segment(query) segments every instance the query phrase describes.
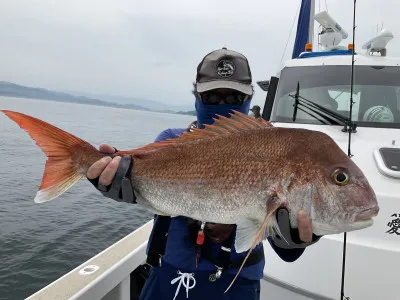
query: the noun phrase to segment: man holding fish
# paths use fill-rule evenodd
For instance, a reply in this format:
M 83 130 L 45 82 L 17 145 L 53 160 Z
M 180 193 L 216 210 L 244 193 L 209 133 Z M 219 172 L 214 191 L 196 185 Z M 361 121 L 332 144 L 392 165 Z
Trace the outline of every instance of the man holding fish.
M 266 240 L 284 261 L 291 262 L 299 258 L 306 247 L 317 241 L 320 236 L 359 230 L 371 226 L 379 210 L 375 193 L 361 170 L 336 143 L 331 137 L 321 131 L 298 128 L 276 127 L 263 119 L 257 120 L 247 115 L 253 93 L 251 74 L 247 59 L 242 54 L 222 48 L 205 56 L 198 66 L 194 93 L 198 124 L 187 129 L 167 129 L 159 135 L 154 143 L 132 150 L 117 150 L 102 144 L 100 151 L 82 139 L 39 119 L 15 111 L 1 110 L 26 131 L 47 156 L 41 185 L 34 199 L 36 203 L 44 203 L 60 196 L 85 176 L 104 195 L 115 200 L 142 205 L 155 214 L 155 223 L 149 242 L 147 263 L 153 266 L 141 294 L 141 300 L 174 299 L 189 299 L 259 299 L 261 279 L 265 262 L 262 241 Z
M 185 299 L 187 295 L 177 287 L 183 284 L 187 291 L 191 289 L 189 299 L 259 299 L 260 291 L 260 282 L 265 262 L 262 242 L 254 247 L 234 285 L 225 295 L 224 292 L 236 274 L 247 253 L 237 253 L 233 244 L 236 226 L 232 224 L 205 223 L 194 219 L 179 216 L 173 217 L 155 215 L 155 223 L 148 247 L 148 261 L 153 267 L 139 299 Z M 197 115 L 197 126 L 202 129 L 207 124 L 212 124 L 216 115 L 228 116 L 234 110 L 248 114 L 253 92 L 251 71 L 246 57 L 239 53 L 223 48 L 206 55 L 198 66 L 196 82 L 194 86 L 195 103 Z M 312 225 L 307 213 L 301 209 L 297 214 L 297 229 L 290 226 L 288 210 L 280 207 L 275 214 L 282 239 L 277 233 L 268 238 L 269 243 L 282 259 L 288 262 L 294 261 L 301 256 L 306 247 L 316 242 L 320 238 L 312 233 Z M 88 170 L 87 177 L 105 196 L 121 201 L 135 203 L 135 196 L 129 180 L 126 185 L 121 181 L 130 168 L 131 156 L 125 155 L 121 160 L 121 156 L 112 157 L 107 156 L 94 163 Z M 158 142 L 176 138 L 188 129 L 166 129 L 154 140 Z M 100 145 L 100 152 L 113 154 L 117 150 L 109 145 Z M 159 265 L 159 257 L 162 253 L 162 261 Z M 166 232 L 168 237 L 166 242 Z

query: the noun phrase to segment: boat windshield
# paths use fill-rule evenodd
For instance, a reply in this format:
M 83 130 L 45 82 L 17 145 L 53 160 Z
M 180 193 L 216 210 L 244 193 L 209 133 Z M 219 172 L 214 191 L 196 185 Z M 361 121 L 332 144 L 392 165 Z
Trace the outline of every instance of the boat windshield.
M 290 67 L 283 69 L 281 73 L 275 102 L 270 120 L 277 122 L 293 122 L 294 97 L 299 82 L 299 96 L 305 98 L 330 109 L 345 117 L 349 117 L 350 105 L 351 66 L 328 66 L 314 66 Z M 400 67 L 394 66 L 354 66 L 353 108 L 352 115 L 352 120 L 356 122 L 357 126 L 389 128 L 400 128 Z M 306 112 L 298 110 L 295 123 L 322 124 L 319 120 Z

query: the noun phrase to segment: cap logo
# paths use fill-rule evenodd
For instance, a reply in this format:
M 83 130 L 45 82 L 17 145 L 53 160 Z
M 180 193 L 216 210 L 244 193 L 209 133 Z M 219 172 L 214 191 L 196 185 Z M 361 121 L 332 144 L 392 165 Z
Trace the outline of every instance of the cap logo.
M 229 60 L 222 60 L 217 63 L 217 74 L 221 77 L 227 78 L 233 75 L 235 70 L 235 66 L 233 62 Z

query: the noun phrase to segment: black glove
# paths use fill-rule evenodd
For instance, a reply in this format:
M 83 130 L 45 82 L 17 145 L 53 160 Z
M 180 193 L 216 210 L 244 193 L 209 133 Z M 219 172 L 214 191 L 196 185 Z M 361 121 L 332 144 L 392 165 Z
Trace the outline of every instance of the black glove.
M 298 229 L 291 228 L 290 224 L 289 213 L 286 208 L 279 208 L 276 214 L 277 221 L 280 232 L 282 236 L 280 236 L 278 232 L 274 229 L 274 236 L 272 236 L 272 241 L 277 247 L 285 249 L 301 248 L 305 248 L 317 242 L 321 237 L 313 234 L 311 242 L 303 242 L 300 238 Z
M 92 179 L 88 179 L 95 187 L 98 190 L 105 196 L 109 198 L 113 199 L 119 202 L 136 203 L 136 197 L 134 193 L 130 178 L 132 166 L 132 157 L 129 155 L 125 155 L 121 157 L 121 159 L 118 168 L 114 177 L 110 185 L 106 186 L 99 184 L 99 177 Z

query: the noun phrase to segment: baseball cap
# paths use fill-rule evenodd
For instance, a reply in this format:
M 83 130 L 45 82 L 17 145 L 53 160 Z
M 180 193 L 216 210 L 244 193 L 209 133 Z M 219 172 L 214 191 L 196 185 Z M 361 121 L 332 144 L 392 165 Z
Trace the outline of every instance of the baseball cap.
M 206 55 L 200 63 L 197 68 L 196 85 L 196 89 L 199 93 L 214 89 L 222 88 L 233 89 L 248 95 L 253 95 L 252 81 L 252 77 L 247 58 L 243 55 L 237 52 L 228 49 L 224 47 L 224 48 L 213 51 Z

